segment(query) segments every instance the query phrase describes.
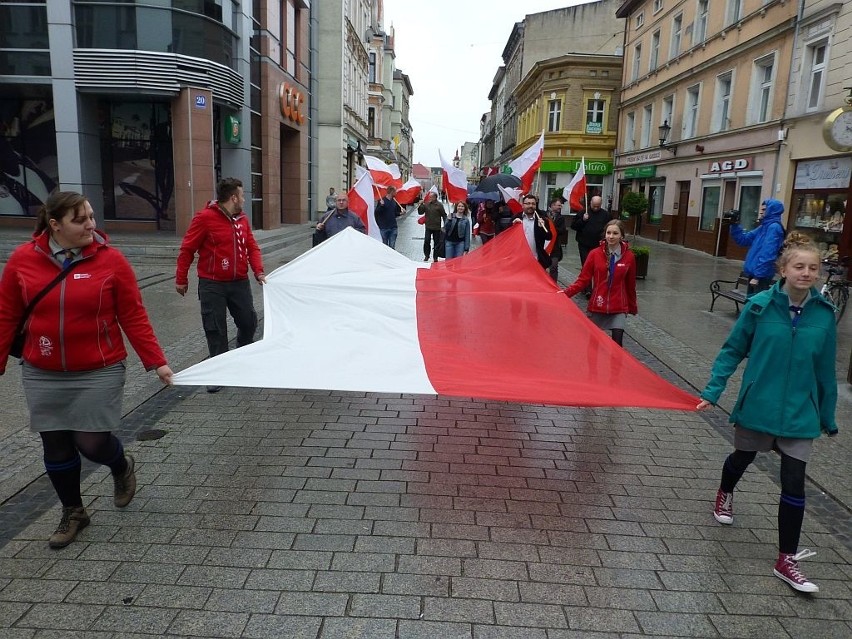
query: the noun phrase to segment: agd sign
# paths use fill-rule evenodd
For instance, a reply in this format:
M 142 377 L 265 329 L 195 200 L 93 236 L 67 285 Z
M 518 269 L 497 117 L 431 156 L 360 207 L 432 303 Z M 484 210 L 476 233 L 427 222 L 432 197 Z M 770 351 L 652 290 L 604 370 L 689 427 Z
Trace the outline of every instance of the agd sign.
M 709 173 L 718 173 L 734 171 L 742 171 L 750 169 L 753 163 L 753 158 L 737 158 L 735 159 L 714 161 L 710 163 Z

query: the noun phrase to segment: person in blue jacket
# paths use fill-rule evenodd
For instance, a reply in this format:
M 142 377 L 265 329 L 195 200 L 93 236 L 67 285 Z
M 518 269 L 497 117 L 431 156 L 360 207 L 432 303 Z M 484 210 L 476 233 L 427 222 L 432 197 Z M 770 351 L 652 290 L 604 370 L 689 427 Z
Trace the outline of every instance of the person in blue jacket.
M 729 379 L 744 358 L 748 358 L 737 400 L 729 420 L 735 424 L 734 451 L 725 461 L 713 513 L 719 524 L 733 524 L 733 490 L 758 452 L 778 451 L 781 457 L 781 491 L 778 509 L 779 554 L 773 573 L 800 592 L 818 592 L 818 587 L 802 575 L 797 561 L 814 554 L 810 550 L 797 551 L 805 507 L 805 471 L 812 444 L 822 431 L 833 437 L 838 431 L 835 419 L 837 392 L 835 366 L 836 330 L 833 306 L 814 288 L 820 273 L 819 248 L 804 235 L 794 232 L 790 236 L 778 261 L 782 278 L 769 289 L 750 298 L 715 360 L 709 381 L 696 408 L 702 410 L 717 402 Z
M 776 263 L 785 237 L 785 230 L 781 220 L 784 210 L 784 206 L 780 201 L 773 199 L 767 199 L 761 203 L 758 215 L 758 226 L 750 231 L 744 231 L 740 223 L 732 224 L 730 228 L 731 235 L 737 244 L 750 247 L 747 253 L 743 268 L 743 274 L 749 277 L 749 295 L 769 288 L 772 284 L 775 274 Z

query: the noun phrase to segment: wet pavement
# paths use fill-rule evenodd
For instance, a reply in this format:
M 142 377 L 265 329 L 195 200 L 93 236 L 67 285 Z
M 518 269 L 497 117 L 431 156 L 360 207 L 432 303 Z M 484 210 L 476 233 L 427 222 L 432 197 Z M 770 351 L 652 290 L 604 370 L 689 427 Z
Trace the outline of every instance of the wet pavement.
M 425 396 L 227 388 L 212 396 L 197 388 L 163 388 L 132 356 L 121 436 L 137 461 L 139 493 L 126 510 L 113 509 L 109 472 L 84 465 L 84 497 L 93 521 L 67 549 L 50 550 L 45 542 L 60 517 L 54 494 L 43 473 L 38 437 L 28 432 L 17 367 L 11 364 L 0 385 L 2 457 L 0 461 L 0 637 L 144 637 L 442 638 L 813 637 L 852 637 L 852 537 L 848 418 L 852 400 L 845 380 L 852 335 L 846 316 L 840 327 L 838 363 L 840 436 L 818 441 L 809 467 L 808 504 L 801 546 L 818 551 L 802 568 L 822 589 L 814 596 L 800 595 L 771 575 L 776 551 L 777 459 L 762 454 L 738 486 L 733 527 L 716 525 L 710 510 L 731 435 L 725 416 L 735 393 L 727 393 L 719 409 L 703 414 L 645 410 L 554 407 Z M 694 393 L 705 383 L 715 353 L 736 318 L 723 299 L 711 315 L 709 281 L 737 276 L 739 263 L 640 239 L 651 248 L 649 278 L 639 282 L 639 316 L 628 318 L 626 349 L 659 374 Z M 135 262 L 151 318 L 174 368 L 200 361 L 205 352 L 196 298 L 174 293 L 172 260 L 148 256 Z M 397 250 L 421 261 L 423 230 L 410 215 L 401 221 Z M 310 247 L 304 231 L 300 240 L 270 256 L 267 271 Z M 578 260 L 572 238 L 559 277 L 564 285 L 577 273 Z M 139 440 L 154 428 L 165 432 L 161 439 Z M 115 238 L 131 247 L 136 237 Z

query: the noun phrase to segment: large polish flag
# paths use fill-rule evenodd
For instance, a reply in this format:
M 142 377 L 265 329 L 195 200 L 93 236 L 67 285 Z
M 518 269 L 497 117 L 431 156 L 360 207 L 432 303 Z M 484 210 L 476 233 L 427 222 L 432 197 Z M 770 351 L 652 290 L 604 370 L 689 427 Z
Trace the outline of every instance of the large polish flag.
M 507 188 L 498 184 L 499 191 L 512 214 L 517 215 L 523 211 L 522 198 L 524 191 L 519 188 Z
M 544 132 L 543 129 L 540 138 L 532 145 L 520 156 L 508 164 L 512 174 L 522 180 L 521 188 L 523 193 L 529 193 L 532 189 L 532 184 L 536 173 L 539 169 L 543 158 L 544 138 Z
M 443 187 L 449 201 L 454 204 L 461 201 L 466 201 L 468 196 L 468 186 L 466 174 L 460 169 L 445 161 L 439 150 L 439 157 L 443 171 Z
M 374 216 L 375 205 L 374 192 L 374 187 L 370 171 L 365 171 L 357 180 L 347 194 L 349 201 L 349 210 L 357 214 L 361 219 L 367 229 L 367 235 L 376 239 L 382 241 L 380 230 Z
M 420 184 L 415 178 L 411 178 L 397 190 L 396 197 L 397 202 L 402 205 L 407 205 L 411 204 L 416 200 L 422 189 Z
M 698 399 L 651 372 L 587 319 L 582 310 L 562 293 L 529 252 L 522 228 L 515 225 L 466 257 L 425 266 L 348 228 L 268 275 L 264 288 L 264 339 L 212 358 L 175 374 L 174 382 L 179 385 L 205 385 L 441 395 L 526 403 L 583 406 L 626 406 L 694 411 Z M 488 326 L 492 340 L 471 340 L 468 333 L 451 327 Z
M 374 184 L 378 187 L 394 186 L 398 188 L 402 186 L 402 182 L 400 170 L 396 163 L 388 164 L 379 158 L 365 155 L 364 158 L 366 165 L 372 176 Z
M 570 210 L 575 211 L 582 211 L 585 207 L 585 198 L 587 190 L 587 183 L 585 175 L 585 165 L 583 157 L 577 171 L 569 183 L 563 190 L 563 197 L 569 204 Z

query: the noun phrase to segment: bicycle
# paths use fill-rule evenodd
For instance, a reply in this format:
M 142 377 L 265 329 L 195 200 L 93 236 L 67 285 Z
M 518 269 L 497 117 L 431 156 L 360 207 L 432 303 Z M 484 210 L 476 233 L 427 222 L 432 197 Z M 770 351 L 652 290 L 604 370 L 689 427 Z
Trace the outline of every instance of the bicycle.
M 849 291 L 850 283 L 846 276 L 847 268 L 836 262 L 825 260 L 823 261 L 827 274 L 826 280 L 819 292 L 835 307 L 835 320 L 837 324 L 844 314 L 849 298 Z

